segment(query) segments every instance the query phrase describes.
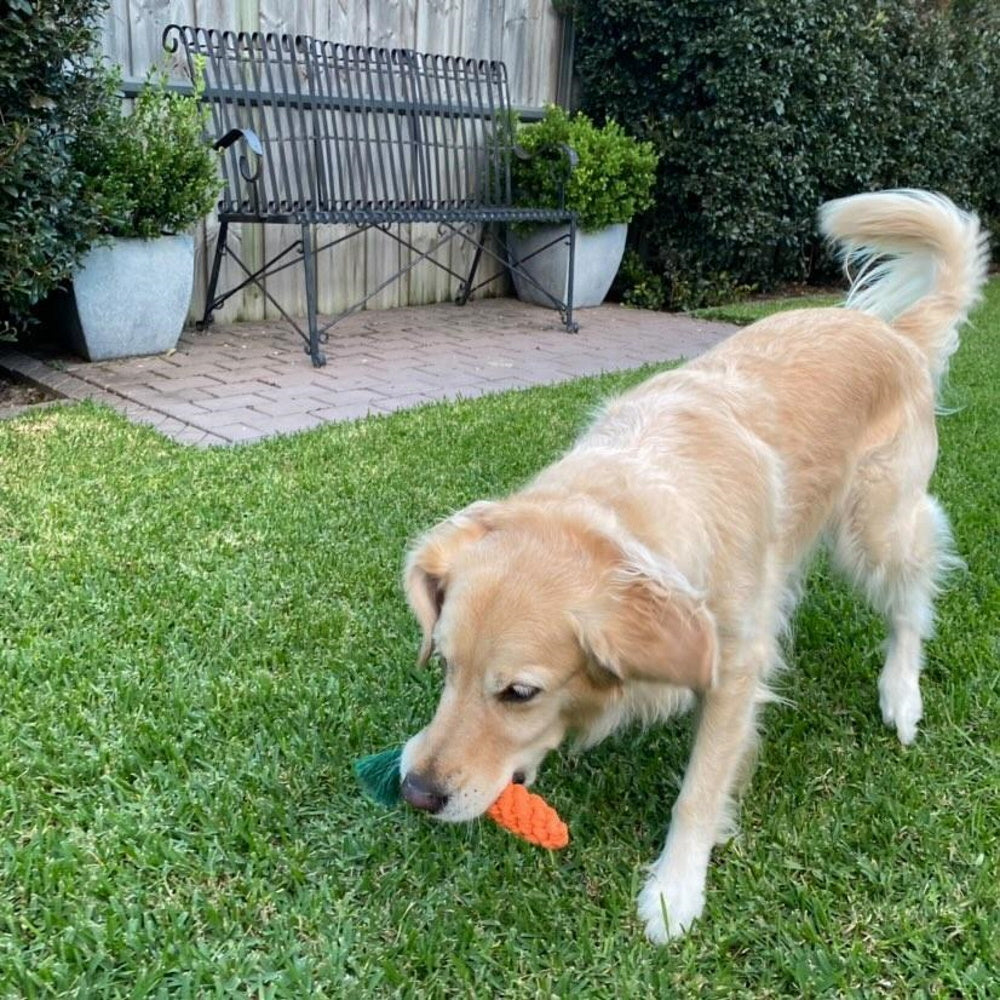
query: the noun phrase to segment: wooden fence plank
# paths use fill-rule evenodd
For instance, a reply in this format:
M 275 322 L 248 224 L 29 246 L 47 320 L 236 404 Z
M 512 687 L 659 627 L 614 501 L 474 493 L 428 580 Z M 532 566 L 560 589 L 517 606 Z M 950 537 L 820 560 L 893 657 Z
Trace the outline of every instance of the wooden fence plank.
M 366 248 L 364 241 L 351 235 L 355 230 L 353 226 L 317 226 L 317 245 L 347 238 L 345 242 L 320 255 L 318 274 L 318 301 L 320 313 L 336 314 L 348 308 L 365 296 Z M 368 0 L 315 0 L 314 13 L 314 29 L 317 37 L 346 44 L 368 44 Z
M 415 5 L 413 38 L 410 44 L 417 51 L 456 55 L 460 52 L 461 8 L 460 0 L 426 0 Z M 417 265 L 406 278 L 406 302 L 412 304 L 446 301 L 455 295 L 458 283 L 441 269 L 425 261 Z M 420 251 L 427 251 L 439 236 L 437 227 L 429 224 L 415 224 L 409 227 L 411 241 Z M 435 256 L 454 270 L 461 272 L 466 269 L 470 256 L 454 241 Z M 447 154 L 438 156 L 436 165 L 440 170 L 446 167 Z M 448 129 L 447 122 L 439 122 L 439 135 Z
M 259 0 L 259 18 L 257 30 L 278 35 L 315 34 L 313 4 L 289 3 L 285 0 Z M 297 265 L 267 277 L 266 289 L 292 316 L 304 316 L 306 312 L 306 296 L 303 266 Z M 270 259 L 299 242 L 301 235 L 300 227 L 267 225 L 250 227 L 263 235 L 263 260 Z M 263 303 L 264 317 L 272 319 L 280 318 L 280 313 L 273 303 L 267 300 Z M 293 83 L 289 77 L 289 87 Z
M 504 23 L 516 14 L 526 0 L 507 0 L 503 4 L 493 3 L 488 0 L 471 0 L 462 5 L 461 30 L 458 42 L 458 51 L 463 57 L 491 60 L 500 60 L 504 59 L 503 46 Z M 476 293 L 476 297 L 495 296 L 503 293 L 506 283 L 502 280 L 493 280 L 503 268 L 488 255 L 483 254 L 476 276 L 476 284 L 490 280 L 481 291 Z M 471 262 L 471 253 L 464 249 L 463 258 Z

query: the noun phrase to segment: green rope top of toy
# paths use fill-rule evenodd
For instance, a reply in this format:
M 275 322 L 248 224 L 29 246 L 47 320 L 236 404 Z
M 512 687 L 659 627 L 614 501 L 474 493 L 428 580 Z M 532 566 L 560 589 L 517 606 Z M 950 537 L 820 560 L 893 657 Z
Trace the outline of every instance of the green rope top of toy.
M 401 798 L 400 788 L 401 784 L 400 765 L 402 750 L 398 747 L 362 758 L 355 763 L 354 768 L 355 774 L 365 794 L 381 805 L 388 807 L 398 804 Z

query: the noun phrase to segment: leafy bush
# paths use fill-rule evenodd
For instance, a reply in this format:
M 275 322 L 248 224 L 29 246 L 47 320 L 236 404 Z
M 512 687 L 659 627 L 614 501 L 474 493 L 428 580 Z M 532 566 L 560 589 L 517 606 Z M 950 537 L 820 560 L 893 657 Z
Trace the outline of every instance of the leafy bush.
M 896 186 L 932 187 L 979 211 L 988 222 L 1000 223 L 1000 115 L 1000 8 L 990 0 L 954 0 L 949 5 L 922 0 L 752 0 L 739 4 L 698 0 L 589 0 L 570 4 L 576 21 L 576 62 L 585 109 L 597 119 L 624 121 L 633 135 L 652 142 L 660 155 L 653 210 L 637 219 L 631 233 L 652 272 L 667 277 L 673 305 L 696 305 L 712 300 L 727 288 L 823 277 L 830 265 L 815 232 L 815 210 L 823 200 L 863 190 Z
M 578 213 L 580 227 L 585 230 L 601 229 L 616 223 L 626 223 L 652 203 L 651 191 L 655 176 L 657 156 L 651 143 L 637 141 L 612 119 L 599 129 L 584 113 L 571 117 L 561 108 L 550 106 L 540 122 L 520 126 L 516 140 L 529 157 L 513 159 L 514 196 L 517 202 L 534 207 L 559 208 L 565 200 L 565 207 Z M 578 158 L 577 164 L 569 175 L 565 146 L 572 147 Z
M 627 248 L 610 292 L 626 305 L 634 308 L 656 310 L 662 310 L 667 305 L 667 288 L 663 278 L 651 270 L 636 250 Z
M 89 127 L 83 130 L 74 148 L 74 161 L 85 176 L 89 195 L 106 207 L 105 231 L 112 236 L 149 238 L 186 229 L 210 211 L 221 186 L 215 155 L 204 138 L 207 109 L 200 103 L 201 81 L 196 82 L 194 96 L 169 91 L 163 78 L 148 82 L 137 98 L 131 114 L 124 114 L 116 107 L 94 116 Z
M 72 157 L 73 138 L 90 116 L 112 101 L 107 73 L 92 60 L 104 0 L 6 0 L 0 42 L 0 327 L 25 323 L 30 308 L 67 276 L 98 235 L 103 206 L 87 193 L 83 176 Z

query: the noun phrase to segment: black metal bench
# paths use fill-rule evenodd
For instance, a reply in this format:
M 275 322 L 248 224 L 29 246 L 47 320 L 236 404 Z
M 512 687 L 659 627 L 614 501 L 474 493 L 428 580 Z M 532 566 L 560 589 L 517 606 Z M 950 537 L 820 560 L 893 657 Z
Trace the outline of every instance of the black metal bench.
M 552 243 L 569 240 L 569 276 L 565 302 L 542 290 L 573 332 L 572 283 L 576 217 L 571 211 L 513 206 L 510 157 L 521 154 L 515 145 L 506 69 L 502 62 L 339 44 L 311 37 L 223 31 L 171 24 L 162 38 L 167 51 L 184 50 L 193 79 L 203 65 L 204 99 L 210 103 L 217 148 L 222 150 L 224 189 L 217 209 L 220 226 L 211 270 L 203 323 L 210 324 L 215 308 L 253 282 L 302 336 L 315 366 L 326 363 L 320 345 L 335 322 L 363 307 L 372 297 L 426 258 L 458 280 L 457 303 L 494 278 L 473 284 L 484 251 L 537 284 L 510 256 L 500 233 L 496 251 L 487 242 L 491 224 L 533 222 L 567 225 L 567 232 Z M 369 230 L 378 229 L 412 252 L 411 261 L 354 305 L 321 328 L 318 323 L 316 254 Z M 283 224 L 301 226 L 301 238 L 255 270 L 240 260 L 227 240 L 230 223 Z M 304 263 L 308 329 L 304 331 L 265 288 L 263 278 L 300 262 Z M 476 247 L 468 274 L 460 274 L 433 255 L 456 237 Z M 427 250 L 420 250 L 393 228 L 406 223 L 437 223 L 438 235 Z M 222 258 L 228 254 L 246 275 L 236 286 L 220 293 L 217 289 Z M 329 223 L 350 224 L 352 232 L 317 247 L 313 227 Z

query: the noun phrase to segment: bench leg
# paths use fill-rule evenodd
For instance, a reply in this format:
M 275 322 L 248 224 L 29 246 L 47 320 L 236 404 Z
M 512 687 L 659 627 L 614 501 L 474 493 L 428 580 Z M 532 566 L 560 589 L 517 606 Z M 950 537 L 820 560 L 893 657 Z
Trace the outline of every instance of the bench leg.
M 575 261 L 576 221 L 574 217 L 569 224 L 569 245 L 566 308 L 564 318 L 564 322 L 567 332 L 572 333 L 578 332 L 579 324 L 573 320 L 573 294 Z
M 480 237 L 468 275 L 465 281 L 460 285 L 455 299 L 456 304 L 464 306 L 467 302 L 472 289 L 474 280 L 483 252 L 484 244 L 489 234 L 489 227 L 485 224 L 480 232 Z
M 305 274 L 309 337 L 308 352 L 315 367 L 323 367 L 326 363 L 326 356 L 320 349 L 320 338 L 317 315 L 317 285 L 316 254 L 313 243 L 311 224 L 303 223 L 301 240 Z
M 202 319 L 197 325 L 199 329 L 206 329 L 213 321 L 213 314 L 216 303 L 215 298 L 222 259 L 225 255 L 229 221 L 223 220 L 220 224 L 216 242 L 209 282 L 206 295 L 205 309 Z

